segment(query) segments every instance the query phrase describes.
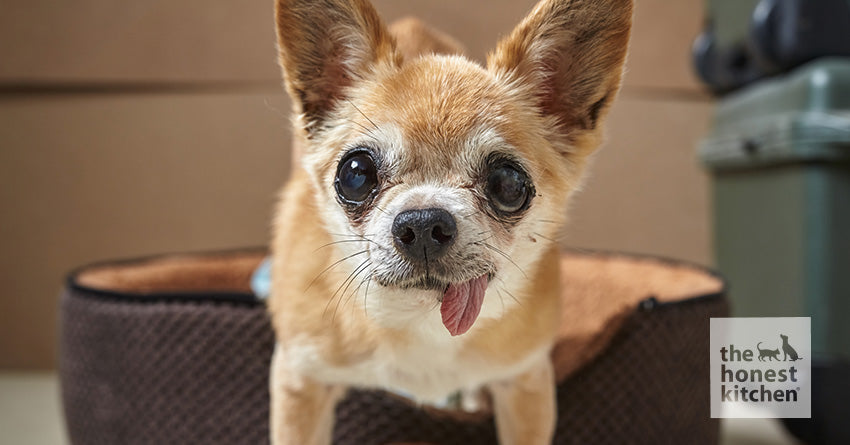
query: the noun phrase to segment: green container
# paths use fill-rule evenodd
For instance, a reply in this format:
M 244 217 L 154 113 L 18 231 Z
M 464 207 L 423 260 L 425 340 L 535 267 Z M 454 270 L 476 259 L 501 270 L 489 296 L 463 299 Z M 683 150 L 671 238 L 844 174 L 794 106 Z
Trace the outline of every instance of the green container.
M 812 316 L 812 347 L 815 358 L 850 359 L 850 58 L 814 60 L 785 76 L 757 83 L 724 98 L 717 106 L 713 130 L 700 146 L 700 158 L 711 169 L 713 180 L 715 252 L 718 268 L 730 280 L 733 315 L 759 317 L 788 316 Z

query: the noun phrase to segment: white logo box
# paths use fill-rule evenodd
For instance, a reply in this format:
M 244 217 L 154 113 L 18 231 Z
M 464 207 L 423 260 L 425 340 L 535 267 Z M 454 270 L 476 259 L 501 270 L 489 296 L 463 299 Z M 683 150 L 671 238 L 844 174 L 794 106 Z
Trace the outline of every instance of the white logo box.
M 771 318 L 711 318 L 710 323 L 711 418 L 811 418 L 811 321 L 809 317 L 775 317 Z

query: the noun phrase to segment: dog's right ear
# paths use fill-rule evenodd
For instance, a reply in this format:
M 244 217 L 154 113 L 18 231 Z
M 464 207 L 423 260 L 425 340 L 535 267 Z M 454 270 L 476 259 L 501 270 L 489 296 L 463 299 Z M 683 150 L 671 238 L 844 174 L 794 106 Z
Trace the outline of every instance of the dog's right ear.
M 322 126 L 328 115 L 340 101 L 345 99 L 346 90 L 358 80 L 368 76 L 377 64 L 386 63 L 398 65 L 402 62 L 394 47 L 394 42 L 371 4 L 366 0 L 278 0 L 276 4 L 276 18 L 280 63 L 282 67 L 286 86 L 295 104 L 295 110 L 309 137 Z

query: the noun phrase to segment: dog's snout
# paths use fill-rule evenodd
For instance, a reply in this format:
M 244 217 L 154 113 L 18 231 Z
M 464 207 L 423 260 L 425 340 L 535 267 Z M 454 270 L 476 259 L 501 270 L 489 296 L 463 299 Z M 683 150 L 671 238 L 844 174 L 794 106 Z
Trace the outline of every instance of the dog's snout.
M 403 211 L 395 217 L 392 228 L 395 247 L 408 258 L 419 261 L 429 261 L 444 255 L 450 246 L 454 243 L 457 232 L 457 226 L 454 218 L 447 210 L 436 208 Z

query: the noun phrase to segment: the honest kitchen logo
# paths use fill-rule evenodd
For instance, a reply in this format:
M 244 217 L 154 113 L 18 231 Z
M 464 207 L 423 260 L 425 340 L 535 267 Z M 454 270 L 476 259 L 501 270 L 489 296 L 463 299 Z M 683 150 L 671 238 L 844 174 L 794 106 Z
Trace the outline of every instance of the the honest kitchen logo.
M 810 318 L 712 318 L 711 323 L 711 403 L 712 417 L 810 417 L 810 404 L 811 389 L 810 380 Z
M 798 369 L 793 365 L 776 369 L 749 369 L 745 366 L 736 366 L 737 363 L 746 364 L 755 360 L 764 361 L 779 361 L 780 349 L 762 349 L 760 341 L 756 346 L 756 354 L 753 349 L 740 350 L 733 344 L 721 348 L 721 402 L 768 402 L 772 401 L 783 402 L 798 402 L 800 387 L 792 389 L 777 389 L 771 390 L 769 385 L 773 383 L 785 384 L 789 382 L 798 383 Z M 788 361 L 790 354 L 792 363 L 801 359 L 794 348 L 788 342 L 788 336 L 780 335 L 784 342 L 782 346 L 785 353 L 784 361 Z

